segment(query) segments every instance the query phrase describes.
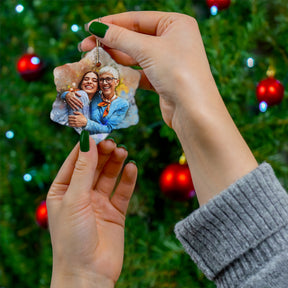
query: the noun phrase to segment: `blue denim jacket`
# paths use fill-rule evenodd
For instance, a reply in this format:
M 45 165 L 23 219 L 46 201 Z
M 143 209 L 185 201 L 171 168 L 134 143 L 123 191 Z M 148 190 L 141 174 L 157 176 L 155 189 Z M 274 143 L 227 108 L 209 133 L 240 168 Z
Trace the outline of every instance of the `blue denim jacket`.
M 106 107 L 99 107 L 98 105 L 102 100 L 100 95 L 96 95 L 90 103 L 90 119 L 87 119 L 87 125 L 83 128 L 91 134 L 102 133 L 109 133 L 113 130 L 118 128 L 117 127 L 124 119 L 129 107 L 128 101 L 118 97 L 114 100 L 112 102 L 110 106 L 109 113 L 106 117 L 103 117 L 103 114 Z
M 87 125 L 82 129 L 89 131 L 90 134 L 109 133 L 113 130 L 118 128 L 117 127 L 124 119 L 128 110 L 129 106 L 128 101 L 122 98 L 118 97 L 114 100 L 112 102 L 110 106 L 109 113 L 106 117 L 103 117 L 103 114 L 106 107 L 99 107 L 98 105 L 102 100 L 100 94 L 96 94 L 91 101 L 90 104 L 86 103 L 89 103 L 88 95 L 84 91 L 80 91 L 83 92 L 79 98 L 85 106 L 83 108 L 78 110 L 87 118 Z M 87 107 L 88 104 L 90 112 L 89 118 L 87 117 L 87 113 L 83 113 Z M 68 92 L 68 91 L 66 91 L 60 96 L 63 100 Z M 73 114 L 73 110 L 68 114 Z

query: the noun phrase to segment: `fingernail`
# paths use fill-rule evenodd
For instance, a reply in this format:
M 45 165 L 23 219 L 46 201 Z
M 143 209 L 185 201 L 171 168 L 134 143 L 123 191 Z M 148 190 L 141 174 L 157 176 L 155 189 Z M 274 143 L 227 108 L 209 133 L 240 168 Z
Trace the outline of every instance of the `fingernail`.
M 88 152 L 90 148 L 89 141 L 89 132 L 86 130 L 82 130 L 80 137 L 80 150 L 83 152 Z
M 133 65 L 135 66 L 129 66 L 133 69 L 138 70 L 143 70 L 142 67 L 141 67 L 138 65 Z M 80 50 L 80 52 L 81 52 L 81 51 Z
M 129 163 L 133 163 L 136 167 L 137 166 L 136 162 L 133 160 L 129 160 L 128 164 Z
M 106 140 L 109 140 L 115 143 L 116 143 L 114 139 L 114 138 L 111 137 L 107 137 Z
M 79 52 L 83 52 L 81 46 L 82 42 L 79 42 L 77 46 Z
M 122 148 L 126 150 L 127 151 L 129 150 L 127 148 L 124 144 L 120 144 L 116 147 L 121 148 Z
M 85 23 L 84 26 L 84 30 L 87 32 L 89 32 L 89 23 Z
M 92 22 L 89 27 L 89 31 L 93 34 L 101 38 L 104 38 L 105 35 L 109 27 L 109 26 L 100 22 Z

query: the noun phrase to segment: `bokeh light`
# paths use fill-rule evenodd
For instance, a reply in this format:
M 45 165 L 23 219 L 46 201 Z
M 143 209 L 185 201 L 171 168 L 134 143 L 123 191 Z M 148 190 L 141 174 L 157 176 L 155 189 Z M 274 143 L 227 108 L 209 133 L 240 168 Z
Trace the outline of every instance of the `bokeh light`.
M 10 139 L 14 138 L 14 132 L 11 130 L 7 131 L 5 134 L 6 138 Z
M 255 63 L 254 59 L 251 57 L 250 56 L 247 60 L 247 62 L 246 62 L 248 67 L 250 68 L 254 67 Z
M 15 7 L 15 11 L 18 13 L 20 13 L 24 11 L 24 6 L 20 4 L 19 4 Z
M 265 101 L 261 101 L 263 102 L 260 102 L 259 106 L 259 110 L 264 113 L 265 112 L 267 111 L 268 107 L 267 103 Z
M 32 175 L 28 173 L 26 173 L 23 177 L 24 181 L 26 182 L 30 182 L 32 179 Z
M 71 27 L 71 29 L 73 32 L 77 32 L 79 30 L 79 26 L 77 24 L 73 24 Z
M 212 6 L 210 9 L 211 16 L 212 15 L 214 16 L 217 15 L 218 11 L 218 8 L 216 6 Z

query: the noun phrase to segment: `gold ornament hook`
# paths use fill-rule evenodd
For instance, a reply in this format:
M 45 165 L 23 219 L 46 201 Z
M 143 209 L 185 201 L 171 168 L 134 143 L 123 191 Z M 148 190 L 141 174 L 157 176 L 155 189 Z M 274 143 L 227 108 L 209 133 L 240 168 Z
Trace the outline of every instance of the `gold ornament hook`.
M 271 64 L 268 68 L 267 72 L 266 73 L 267 77 L 274 77 L 276 73 L 275 67 L 272 65 Z
M 101 65 L 99 54 L 99 49 L 100 43 L 98 39 L 96 39 L 96 67 L 100 67 Z M 99 17 L 98 22 L 101 22 L 101 18 L 100 19 Z

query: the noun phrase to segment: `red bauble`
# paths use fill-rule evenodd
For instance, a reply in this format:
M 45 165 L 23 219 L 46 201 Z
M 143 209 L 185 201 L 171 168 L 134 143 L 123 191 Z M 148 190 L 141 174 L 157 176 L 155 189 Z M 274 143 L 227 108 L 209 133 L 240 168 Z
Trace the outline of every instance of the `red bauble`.
M 231 2 L 231 0 L 206 0 L 206 2 L 209 8 L 213 7 L 211 6 L 215 6 L 219 9 L 217 10 L 222 10 L 226 9 L 230 6 Z
M 280 103 L 282 100 L 284 96 L 284 86 L 281 84 L 282 83 L 273 77 L 269 77 L 259 82 L 256 89 L 256 95 L 259 102 L 259 103 L 263 102 L 263 101 L 267 103 L 268 106 L 276 105 Z
M 32 53 L 28 53 L 26 54 L 25 54 L 18 60 L 17 65 L 17 70 L 18 72 L 25 81 L 33 81 L 37 80 L 42 76 L 43 72 L 43 67 L 44 67 L 43 63 L 39 57 L 36 54 Z
M 35 215 L 37 224 L 41 227 L 46 229 L 48 226 L 48 216 L 46 204 L 46 201 L 42 201 L 38 207 L 37 207 Z
M 183 201 L 187 200 L 195 195 L 194 185 L 193 184 L 189 168 L 187 164 L 182 165 L 177 163 L 174 163 L 167 166 L 162 173 L 160 177 L 160 187 L 162 192 L 168 197 L 174 200 L 179 201 Z

